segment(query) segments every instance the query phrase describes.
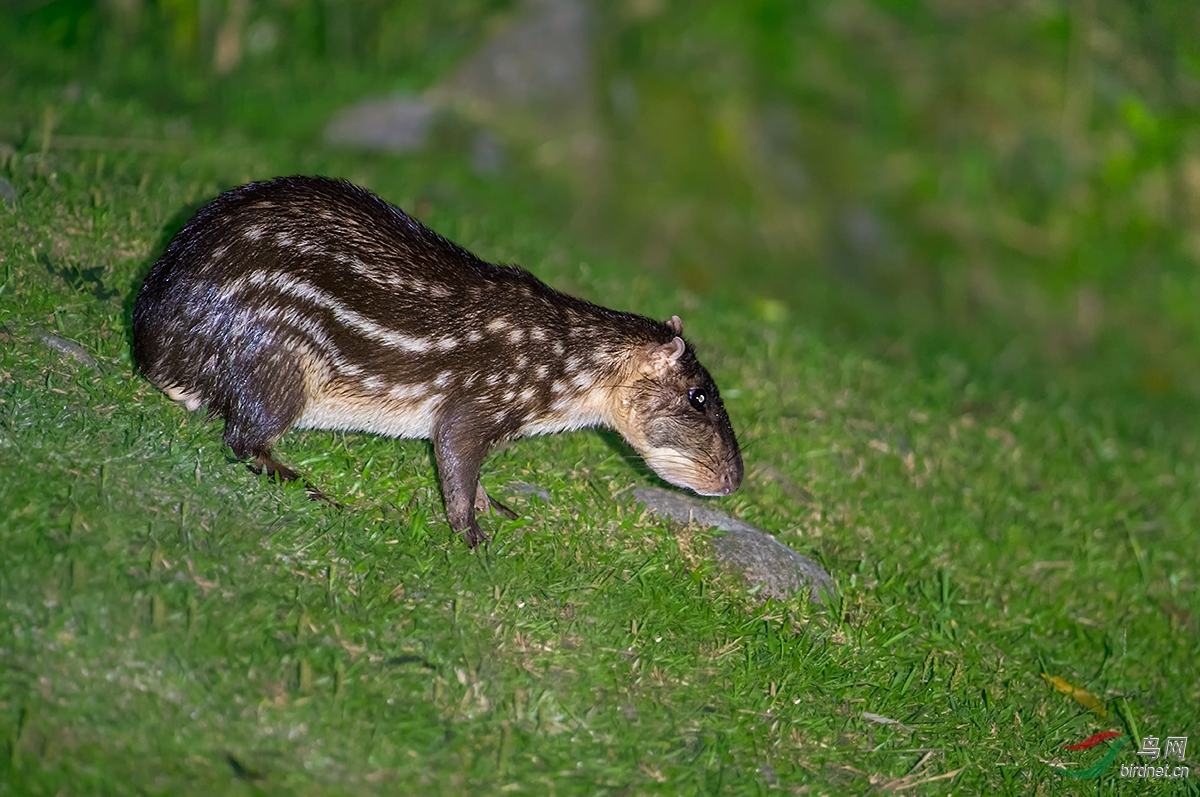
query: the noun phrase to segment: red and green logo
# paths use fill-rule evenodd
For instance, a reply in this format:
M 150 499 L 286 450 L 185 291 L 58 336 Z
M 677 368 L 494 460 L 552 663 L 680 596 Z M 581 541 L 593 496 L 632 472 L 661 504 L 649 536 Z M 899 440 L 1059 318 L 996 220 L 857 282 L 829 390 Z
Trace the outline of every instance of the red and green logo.
M 1089 749 L 1110 740 L 1115 740 L 1103 757 L 1093 765 L 1082 770 L 1073 771 L 1050 765 L 1051 769 L 1061 774 L 1074 779 L 1097 779 L 1107 771 L 1123 748 L 1129 742 L 1129 737 L 1114 730 L 1096 733 L 1081 742 L 1071 745 L 1064 745 L 1063 749 L 1071 751 L 1079 751 Z

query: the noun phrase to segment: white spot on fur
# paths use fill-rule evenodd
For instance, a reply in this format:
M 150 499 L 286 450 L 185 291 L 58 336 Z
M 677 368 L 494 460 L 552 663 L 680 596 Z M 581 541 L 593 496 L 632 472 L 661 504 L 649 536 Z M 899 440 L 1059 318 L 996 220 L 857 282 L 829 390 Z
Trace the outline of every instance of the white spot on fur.
M 448 351 L 454 349 L 459 345 L 459 341 L 452 337 L 447 336 L 439 339 L 435 344 L 438 349 L 444 351 Z
M 505 383 L 510 385 L 516 383 L 521 376 L 515 371 L 514 372 L 509 373 L 505 379 Z
M 599 425 L 613 425 L 613 420 L 610 416 L 611 395 L 606 391 L 594 390 L 582 395 L 570 394 L 561 396 L 551 405 L 547 411 L 531 418 L 517 430 L 517 435 L 530 435 L 554 433 Z
M 244 231 L 243 236 L 246 239 L 252 241 L 256 241 L 260 239 L 264 233 L 263 228 L 256 226 L 251 226 Z
M 434 381 L 434 385 L 439 388 L 445 387 L 451 380 L 453 375 L 451 371 L 447 370 L 439 373 Z
M 229 247 L 223 246 L 219 246 L 212 251 L 210 255 L 210 260 L 215 261 L 219 261 L 226 253 Z
M 484 327 L 488 332 L 497 333 L 502 331 L 508 328 L 509 324 L 505 318 L 501 317 L 491 321 Z
M 508 390 L 501 399 L 505 402 L 511 402 L 516 394 L 514 390 Z
M 534 387 L 528 387 L 520 392 L 519 397 L 522 402 L 528 402 L 534 395 L 536 391 Z
M 396 385 L 389 390 L 387 395 L 389 399 L 399 402 L 408 401 L 415 398 L 419 398 L 425 395 L 429 392 L 428 386 L 423 384 L 408 384 L 406 385 Z
M 588 388 L 593 383 L 593 379 L 592 375 L 586 372 L 577 373 L 572 380 L 573 384 L 580 389 Z
M 550 389 L 552 393 L 561 393 L 566 390 L 566 384 L 560 381 L 556 381 L 552 384 Z
M 555 340 L 553 344 L 553 349 L 554 353 L 558 356 L 562 356 L 565 352 L 565 347 L 561 341 Z
M 515 329 L 509 333 L 508 338 L 512 344 L 519 344 L 524 340 L 525 334 L 523 330 Z
M 381 376 L 373 375 L 364 379 L 362 383 L 364 388 L 370 391 L 377 391 L 385 384 L 385 380 Z
M 477 330 L 472 330 L 467 334 L 467 339 L 469 343 L 476 343 L 483 339 L 483 335 Z
M 183 403 L 188 411 L 197 411 L 202 405 L 203 401 L 199 393 L 184 390 L 179 387 L 169 387 L 164 390 L 170 399 Z
M 487 376 L 485 381 L 487 385 L 494 386 L 500 382 L 501 376 L 499 373 L 492 373 Z
M 569 374 L 578 371 L 582 365 L 581 359 L 577 356 L 573 355 L 565 361 L 564 366 L 565 371 Z
M 543 364 L 538 367 L 536 371 L 538 379 L 543 380 L 548 376 L 550 368 L 547 364 Z
M 292 237 L 286 232 L 281 232 L 276 235 L 276 241 L 279 246 L 287 247 L 292 245 L 294 241 Z
M 542 341 L 546 339 L 546 333 L 542 328 L 534 327 L 529 332 L 530 339 L 534 341 Z

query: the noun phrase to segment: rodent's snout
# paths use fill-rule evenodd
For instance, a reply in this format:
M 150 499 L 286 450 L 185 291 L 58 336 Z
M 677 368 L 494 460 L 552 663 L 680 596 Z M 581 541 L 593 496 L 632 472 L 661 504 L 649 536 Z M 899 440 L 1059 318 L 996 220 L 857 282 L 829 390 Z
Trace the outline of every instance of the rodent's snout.
M 727 462 L 727 466 L 721 473 L 720 478 L 720 482 L 722 490 L 719 495 L 727 495 L 731 494 L 737 490 L 742 482 L 744 473 L 742 460 L 739 453 L 739 455 Z
M 722 490 L 721 495 L 729 495 L 736 491 L 740 485 L 742 480 L 742 471 L 739 467 L 736 472 L 732 469 L 722 474 L 721 479 Z

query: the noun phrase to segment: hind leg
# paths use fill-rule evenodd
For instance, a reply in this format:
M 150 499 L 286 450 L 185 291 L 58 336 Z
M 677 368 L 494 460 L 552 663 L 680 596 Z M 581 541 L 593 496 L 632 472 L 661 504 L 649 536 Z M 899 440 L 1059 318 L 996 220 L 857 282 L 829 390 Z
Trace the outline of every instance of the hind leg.
M 236 396 L 221 397 L 209 405 L 226 420 L 224 439 L 239 460 L 253 460 L 250 469 L 278 481 L 294 481 L 300 478 L 297 472 L 274 458 L 271 453 L 274 443 L 292 426 L 303 410 L 305 402 L 303 376 L 298 366 L 289 362 L 282 368 L 257 370 L 244 380 L 230 380 L 240 385 Z M 305 488 L 311 498 L 336 505 L 317 488 L 305 481 Z

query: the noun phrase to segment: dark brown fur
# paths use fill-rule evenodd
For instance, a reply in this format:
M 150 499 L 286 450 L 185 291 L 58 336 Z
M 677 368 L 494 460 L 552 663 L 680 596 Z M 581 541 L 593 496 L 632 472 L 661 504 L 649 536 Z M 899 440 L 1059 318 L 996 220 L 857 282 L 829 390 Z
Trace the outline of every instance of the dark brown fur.
M 474 517 L 487 498 L 478 485 L 480 467 L 489 449 L 502 438 L 603 424 L 617 428 L 665 479 L 712 495 L 733 492 L 743 477 L 739 450 L 714 382 L 682 338 L 677 317 L 666 323 L 601 307 L 553 290 L 522 269 L 486 263 L 362 188 L 326 178 L 291 177 L 239 187 L 211 201 L 174 237 L 141 288 L 134 310 L 134 355 L 143 374 L 171 396 L 226 420 L 225 439 L 238 458 L 253 458 L 268 471 L 295 479 L 295 474 L 271 458 L 271 447 L 292 425 L 363 430 L 432 440 L 451 526 L 473 546 L 486 539 Z

